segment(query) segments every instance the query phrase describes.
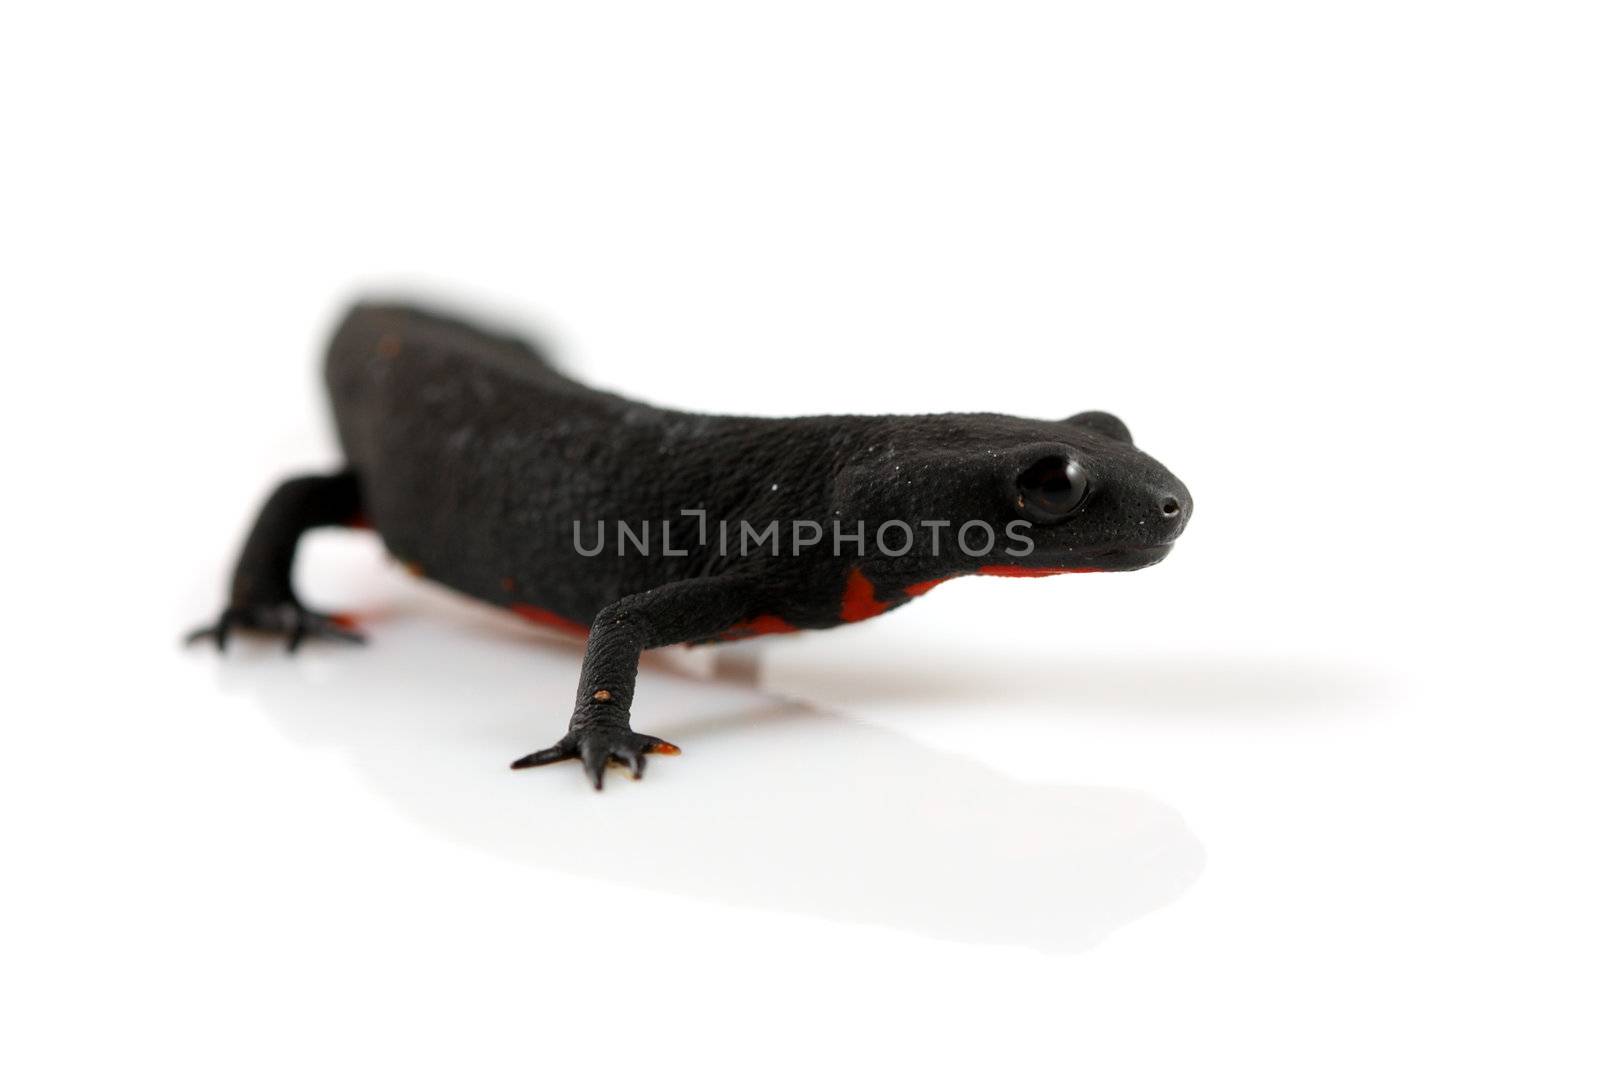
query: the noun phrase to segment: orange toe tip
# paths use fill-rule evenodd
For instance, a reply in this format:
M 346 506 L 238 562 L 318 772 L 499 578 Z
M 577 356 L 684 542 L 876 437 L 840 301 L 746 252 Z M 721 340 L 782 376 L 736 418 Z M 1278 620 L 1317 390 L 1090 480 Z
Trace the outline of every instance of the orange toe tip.
M 666 742 L 661 742 L 653 745 L 650 751 L 655 754 L 666 755 L 672 756 L 681 754 L 681 749 L 676 745 Z

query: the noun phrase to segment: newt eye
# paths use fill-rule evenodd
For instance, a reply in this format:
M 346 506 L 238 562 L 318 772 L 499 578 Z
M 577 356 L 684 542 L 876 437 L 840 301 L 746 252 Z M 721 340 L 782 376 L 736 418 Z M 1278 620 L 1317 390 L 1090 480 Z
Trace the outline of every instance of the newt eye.
M 1018 477 L 1016 506 L 1025 516 L 1036 521 L 1048 522 L 1065 518 L 1084 501 L 1089 488 L 1087 475 L 1074 460 L 1062 456 L 1052 456 L 1037 461 Z

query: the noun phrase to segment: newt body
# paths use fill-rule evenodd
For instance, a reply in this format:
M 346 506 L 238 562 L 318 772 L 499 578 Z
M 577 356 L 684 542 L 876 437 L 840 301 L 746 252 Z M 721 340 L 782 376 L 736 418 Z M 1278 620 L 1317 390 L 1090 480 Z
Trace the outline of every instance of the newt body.
M 289 582 L 296 543 L 309 528 L 339 524 L 372 527 L 395 556 L 429 579 L 543 622 L 588 635 L 576 705 L 566 736 L 512 766 L 580 759 L 597 789 L 609 762 L 642 773 L 646 753 L 676 751 L 667 741 L 632 731 L 630 720 L 639 653 L 650 647 L 838 626 L 896 609 L 945 579 L 970 574 L 1030 575 L 1142 568 L 1163 558 L 1187 522 L 1193 504 L 1183 484 L 1134 444 L 1120 419 L 1095 411 L 1052 422 L 992 414 L 770 418 L 692 414 L 661 409 L 583 386 L 557 371 L 530 344 L 417 308 L 370 304 L 354 307 L 331 339 L 325 370 L 346 469 L 286 481 L 267 501 L 243 549 L 223 615 L 197 634 L 224 646 L 232 629 L 287 633 L 291 649 L 310 636 L 359 640 L 343 619 L 305 609 Z

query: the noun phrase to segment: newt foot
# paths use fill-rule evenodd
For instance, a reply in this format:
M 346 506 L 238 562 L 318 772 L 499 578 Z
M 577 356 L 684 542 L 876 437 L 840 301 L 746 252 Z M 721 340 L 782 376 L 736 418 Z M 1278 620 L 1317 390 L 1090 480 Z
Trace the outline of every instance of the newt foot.
M 627 767 L 634 779 L 642 778 L 647 754 L 676 755 L 681 751 L 678 747 L 657 737 L 636 733 L 625 727 L 603 726 L 570 732 L 554 745 L 516 760 L 510 766 L 514 771 L 574 759 L 581 760 L 585 773 L 597 791 L 602 789 L 605 770 L 611 764 Z
M 231 633 L 235 631 L 287 635 L 286 651 L 294 653 L 307 637 L 323 638 L 354 644 L 365 644 L 366 636 L 355 628 L 347 616 L 322 614 L 291 602 L 269 605 L 245 606 L 230 606 L 223 611 L 215 623 L 197 628 L 185 636 L 185 644 L 191 644 L 203 640 L 211 640 L 219 652 L 224 651 Z

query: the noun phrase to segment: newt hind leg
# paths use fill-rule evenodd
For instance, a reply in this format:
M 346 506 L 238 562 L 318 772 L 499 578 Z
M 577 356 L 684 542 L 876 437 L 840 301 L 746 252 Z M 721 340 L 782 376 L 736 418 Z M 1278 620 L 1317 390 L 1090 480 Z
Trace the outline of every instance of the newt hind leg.
M 224 650 L 232 630 L 287 635 L 287 651 L 294 652 L 307 637 L 319 637 L 361 644 L 366 639 L 341 616 L 315 612 L 305 607 L 292 588 L 292 567 L 301 536 L 315 527 L 354 526 L 362 524 L 362 504 L 359 481 L 353 472 L 346 470 L 333 475 L 296 477 L 280 484 L 265 502 L 245 542 L 232 579 L 228 604 L 214 623 L 198 628 L 187 635 L 187 643 L 210 639 L 219 651 Z

